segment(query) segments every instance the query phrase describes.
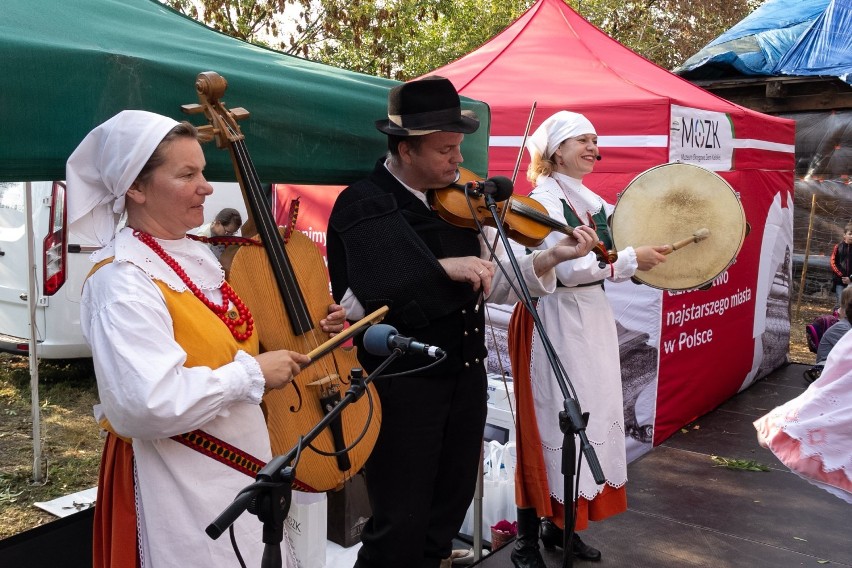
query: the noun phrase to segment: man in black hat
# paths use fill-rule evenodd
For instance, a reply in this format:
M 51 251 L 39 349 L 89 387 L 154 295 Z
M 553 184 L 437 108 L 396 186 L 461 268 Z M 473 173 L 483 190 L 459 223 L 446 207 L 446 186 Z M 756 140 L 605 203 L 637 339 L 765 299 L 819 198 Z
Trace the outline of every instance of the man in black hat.
M 329 221 L 327 250 L 333 295 L 353 321 L 385 304 L 391 308 L 383 322 L 395 327 L 399 334 L 444 349 L 448 356 L 437 364 L 425 355 L 409 354 L 395 361 L 383 374 L 411 373 L 403 376 L 380 377 L 374 382 L 382 405 L 380 434 L 365 469 L 372 516 L 363 528 L 357 568 L 436 568 L 449 563 L 453 538 L 461 525 L 474 492 L 486 413 L 486 383 L 483 297 L 495 302 L 516 302 L 507 279 L 491 260 L 480 232 L 447 224 L 428 204 L 427 191 L 448 186 L 457 179 L 464 134 L 474 132 L 480 124 L 474 113 L 461 110 L 459 97 L 451 82 L 443 77 L 430 77 L 396 86 L 389 94 L 387 119 L 376 121 L 376 127 L 388 136 L 389 154 L 379 160 L 370 176 L 349 186 L 337 199 Z M 565 239 L 559 245 L 518 259 L 533 296 L 551 293 L 557 285 L 553 269 L 561 261 L 585 255 L 597 240 L 586 227 L 575 232 L 579 240 Z M 368 373 L 386 358 L 367 353 L 359 343 L 358 358 Z

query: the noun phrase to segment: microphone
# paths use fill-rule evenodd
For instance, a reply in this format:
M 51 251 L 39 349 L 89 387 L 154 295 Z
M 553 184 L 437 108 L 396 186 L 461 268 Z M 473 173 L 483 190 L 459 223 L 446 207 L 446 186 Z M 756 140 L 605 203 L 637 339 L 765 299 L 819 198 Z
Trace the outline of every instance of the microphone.
M 470 191 L 480 195 L 492 195 L 495 201 L 498 202 L 507 200 L 513 194 L 513 184 L 511 180 L 504 176 L 495 176 L 483 181 L 474 181 L 466 183 L 466 188 Z
M 394 327 L 386 324 L 376 324 L 369 327 L 363 335 L 363 345 L 365 350 L 372 355 L 381 356 L 390 355 L 394 349 L 399 349 L 403 352 L 410 352 L 422 354 L 437 359 L 445 356 L 445 351 L 438 347 L 428 345 L 407 337 L 401 336 Z
M 602 156 L 599 154 L 597 155 L 596 156 L 596 160 L 598 161 L 602 160 Z

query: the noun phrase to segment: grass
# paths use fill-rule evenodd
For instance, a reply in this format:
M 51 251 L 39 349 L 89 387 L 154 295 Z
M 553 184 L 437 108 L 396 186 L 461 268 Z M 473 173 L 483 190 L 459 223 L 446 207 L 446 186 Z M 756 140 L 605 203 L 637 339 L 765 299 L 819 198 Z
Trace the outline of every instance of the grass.
M 91 360 L 41 361 L 39 365 L 39 389 L 44 480 L 38 483 L 33 482 L 33 457 L 30 378 L 27 358 L 0 353 L 0 454 L 3 458 L 0 462 L 0 540 L 56 519 L 52 515 L 32 505 L 36 502 L 46 501 L 95 486 L 97 481 L 99 459 L 103 441 L 92 415 L 92 407 L 98 399 Z M 791 335 L 789 356 L 790 362 L 812 364 L 815 356 L 808 350 L 803 327 L 815 317 L 831 311 L 831 300 L 806 299 L 796 311 L 795 301 L 791 311 Z
M 2 354 L 0 358 L 0 455 L 4 456 L 0 468 L 0 539 L 13 535 L 55 519 L 53 515 L 34 507 L 33 503 L 46 501 L 96 485 L 102 441 L 92 415 L 92 405 L 98 400 L 91 360 L 57 361 L 42 361 L 39 366 L 39 399 L 42 448 L 41 470 L 44 478 L 39 482 L 33 481 L 34 469 L 32 406 L 28 358 Z

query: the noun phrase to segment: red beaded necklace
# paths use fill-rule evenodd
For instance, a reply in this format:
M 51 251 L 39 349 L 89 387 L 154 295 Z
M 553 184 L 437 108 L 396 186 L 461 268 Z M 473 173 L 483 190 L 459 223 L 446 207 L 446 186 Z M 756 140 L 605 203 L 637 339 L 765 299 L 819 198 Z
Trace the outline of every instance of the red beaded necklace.
M 136 230 L 132 234 L 150 248 L 173 270 L 195 296 L 222 320 L 237 341 L 244 341 L 252 335 L 254 327 L 253 319 L 249 310 L 225 280 L 220 289 L 224 302 L 220 305 L 216 304 L 209 300 L 191 280 L 183 269 L 154 239 L 150 234 Z M 236 329 L 245 323 L 245 332 L 241 332 Z M 229 303 L 233 303 L 236 312 L 228 309 Z

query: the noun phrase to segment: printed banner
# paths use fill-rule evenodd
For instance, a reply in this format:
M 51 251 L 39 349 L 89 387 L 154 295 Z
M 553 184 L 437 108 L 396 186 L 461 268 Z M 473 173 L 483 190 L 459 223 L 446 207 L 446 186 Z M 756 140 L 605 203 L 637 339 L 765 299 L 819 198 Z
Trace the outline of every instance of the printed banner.
M 671 104 L 671 121 L 670 130 L 669 161 L 693 164 L 715 171 L 728 171 L 733 169 L 734 132 L 732 123 L 726 113 L 689 108 Z

